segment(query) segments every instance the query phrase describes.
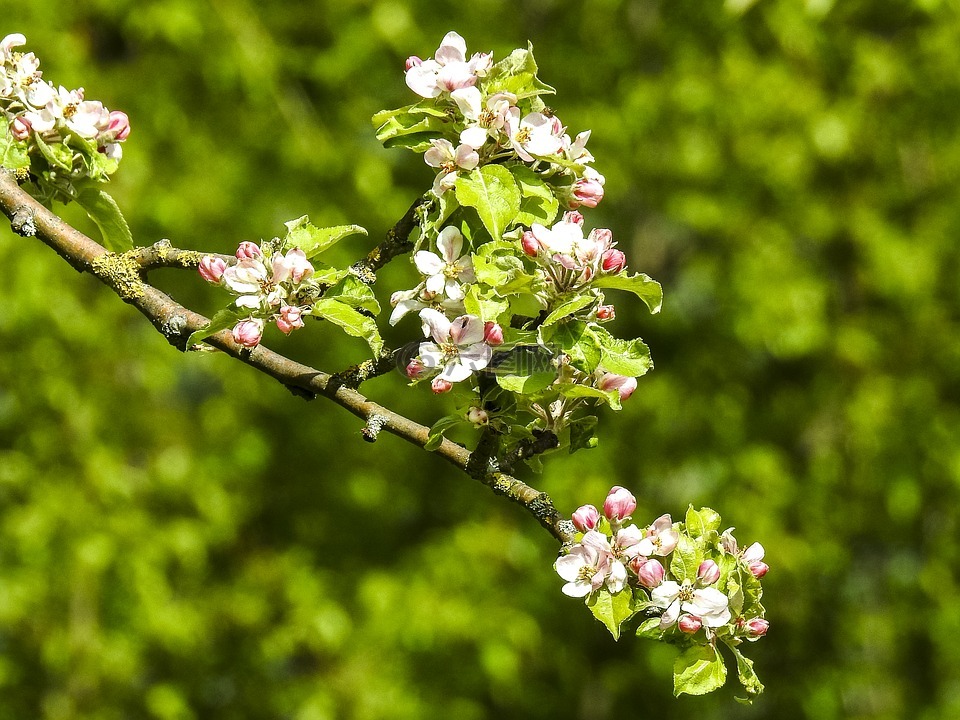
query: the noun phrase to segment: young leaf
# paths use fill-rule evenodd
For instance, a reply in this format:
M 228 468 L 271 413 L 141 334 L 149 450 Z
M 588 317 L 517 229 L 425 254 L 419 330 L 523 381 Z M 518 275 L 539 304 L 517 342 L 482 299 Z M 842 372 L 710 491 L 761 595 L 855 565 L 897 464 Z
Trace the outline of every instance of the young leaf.
M 99 228 L 104 241 L 105 247 L 114 252 L 122 252 L 133 248 L 133 239 L 128 225 L 114 199 L 107 193 L 96 188 L 88 188 L 77 194 L 76 201 Z
M 34 134 L 34 139 L 43 156 L 52 166 L 61 168 L 68 171 L 72 169 L 73 153 L 69 148 L 58 142 L 50 145 L 43 141 L 39 135 Z
M 662 289 L 659 283 L 653 280 L 645 274 L 640 273 L 632 276 L 623 273 L 616 275 L 602 275 L 593 281 L 592 287 L 619 289 L 631 292 L 644 301 L 651 313 L 657 313 L 661 310 L 662 302 Z
M 584 322 L 568 319 L 551 326 L 540 328 L 541 343 L 552 349 L 558 348 L 570 356 L 571 362 L 576 368 L 586 373 L 592 373 L 600 363 L 602 356 L 601 348 L 596 334 Z
M 508 168 L 521 190 L 521 204 L 520 211 L 515 220 L 518 225 L 529 226 L 536 223 L 550 225 L 555 218 L 559 209 L 559 201 L 550 186 L 541 176 L 525 165 L 513 165 Z
M 587 606 L 598 620 L 602 622 L 612 634 L 614 640 L 618 640 L 620 636 L 620 626 L 634 614 L 632 589 L 628 586 L 624 587 L 620 592 L 613 594 L 604 586 L 589 596 L 586 601 Z
M 723 685 L 726 679 L 726 668 L 715 648 L 709 645 L 693 645 L 682 652 L 676 659 L 674 663 L 674 695 L 678 696 L 684 693 L 692 695 L 703 695 L 719 688 Z
M 641 339 L 625 340 L 614 337 L 604 328 L 595 324 L 590 324 L 590 329 L 598 341 L 602 354 L 601 365 L 610 372 L 631 377 L 638 377 L 643 375 L 653 367 L 648 346 Z
M 541 325 L 543 327 L 548 327 L 590 305 L 596 301 L 596 297 L 580 294 L 569 298 L 554 308 Z
M 475 283 L 470 285 L 463 300 L 465 309 L 468 314 L 479 316 L 485 322 L 496 321 L 499 316 L 508 309 L 509 301 L 498 297 L 491 292 L 484 292 L 479 285 Z
M 304 252 L 308 259 L 326 250 L 345 237 L 356 234 L 368 235 L 367 230 L 357 225 L 349 225 L 321 228 L 315 226 L 309 222 L 307 215 L 284 223 L 288 230 L 283 245 L 284 250 L 298 248 Z
M 383 342 L 381 338 L 375 321 L 349 305 L 332 298 L 321 298 L 314 303 L 311 314 L 316 317 L 326 319 L 342 328 L 348 335 L 365 339 L 374 355 L 378 357 L 383 347 Z
M 660 617 L 652 617 L 643 621 L 637 629 L 636 633 L 637 637 L 656 640 L 660 640 L 663 633 L 659 626 L 660 624 Z
M 542 94 L 555 94 L 555 89 L 542 82 L 536 77 L 538 70 L 530 44 L 527 49 L 516 49 L 508 56 L 494 65 L 489 72 L 484 85 L 487 93 L 492 95 L 498 92 L 511 92 L 521 99 L 538 96 Z
M 398 109 L 381 111 L 373 116 L 372 121 L 376 130 L 376 137 L 387 148 L 399 146 L 412 148 L 417 145 L 431 146 L 428 140 L 441 137 L 446 126 L 451 122 L 446 112 L 434 106 L 426 105 L 426 101 Z
M 591 398 L 600 399 L 606 401 L 611 408 L 615 410 L 621 410 L 621 402 L 618 390 L 605 391 L 593 387 L 577 384 L 558 384 L 557 387 L 561 394 L 570 398 Z
M 556 373 L 551 371 L 537 372 L 527 375 L 504 375 L 500 374 L 496 375 L 496 380 L 499 386 L 511 392 L 528 395 L 542 391 L 551 385 L 556 379 Z
M 337 284 L 327 290 L 324 294 L 325 298 L 335 299 L 354 308 L 363 309 L 375 315 L 380 313 L 381 308 L 372 289 L 353 275 L 346 275 Z
M 442 443 L 445 433 L 449 430 L 458 425 L 468 423 L 460 412 L 439 418 L 430 429 L 427 441 L 424 446 L 425 450 L 432 452 L 438 449 Z
M 456 181 L 456 198 L 461 205 L 475 208 L 485 228 L 493 240 L 499 240 L 507 228 L 514 220 L 520 209 L 521 192 L 510 172 L 501 165 L 486 165 L 466 173 L 460 174 Z
M 702 508 L 698 511 L 694 510 L 692 505 L 690 505 L 685 516 L 685 524 L 687 533 L 695 538 L 701 537 L 712 531 L 718 531 L 721 523 L 720 515 L 715 511 L 709 508 Z
M 764 691 L 764 687 L 753 668 L 753 661 L 745 657 L 728 637 L 722 640 L 733 653 L 737 663 L 738 678 L 748 694 L 747 698 L 735 698 L 739 701 L 749 704 Z
M 692 582 L 696 579 L 699 566 L 703 558 L 697 543 L 685 534 L 681 533 L 675 550 L 671 559 L 670 571 L 678 580 Z
M 222 330 L 233 327 L 238 322 L 248 316 L 246 312 L 239 310 L 234 307 L 230 307 L 217 312 L 206 326 L 192 333 L 187 340 L 186 346 L 188 349 L 204 340 L 206 338 Z
M 10 132 L 8 123 L 4 122 L 0 124 L 0 166 L 10 170 L 16 170 L 22 168 L 29 167 L 30 163 L 27 143 L 16 140 Z

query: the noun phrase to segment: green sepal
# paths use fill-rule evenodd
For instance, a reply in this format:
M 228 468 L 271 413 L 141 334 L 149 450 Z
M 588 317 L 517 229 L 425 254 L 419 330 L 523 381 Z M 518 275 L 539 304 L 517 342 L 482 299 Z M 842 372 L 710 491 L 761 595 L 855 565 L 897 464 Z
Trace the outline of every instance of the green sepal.
M 230 307 L 218 311 L 211 319 L 207 325 L 193 332 L 186 341 L 186 348 L 188 349 L 201 342 L 208 337 L 228 328 L 231 328 L 240 321 L 248 317 L 248 311 L 238 309 L 234 307 Z
M 694 645 L 682 651 L 674 663 L 674 695 L 679 696 L 680 694 L 701 695 L 711 692 L 721 687 L 726 679 L 726 668 L 716 649 L 710 645 Z
M 632 276 L 623 273 L 615 275 L 602 275 L 592 282 L 592 287 L 618 289 L 629 291 L 638 296 L 647 306 L 650 312 L 654 314 L 660 312 L 662 305 L 662 288 L 660 284 L 642 272 Z
M 348 274 L 324 293 L 324 298 L 335 299 L 354 308 L 365 310 L 375 315 L 379 314 L 381 310 L 380 306 L 372 289 L 355 276 Z
M 319 228 L 310 223 L 308 215 L 284 223 L 288 230 L 283 242 L 283 251 L 297 248 L 304 252 L 308 259 L 315 256 L 331 247 L 343 238 L 356 234 L 368 235 L 366 228 L 355 225 L 348 225 Z
M 586 600 L 586 604 L 596 618 L 606 626 L 615 640 L 619 639 L 621 625 L 634 614 L 632 589 L 627 585 L 618 593 L 612 593 L 604 586 L 590 594 Z
M 500 165 L 486 165 L 466 173 L 461 173 L 455 183 L 456 197 L 460 205 L 474 208 L 488 233 L 493 240 L 499 240 L 509 225 L 513 222 L 520 210 L 521 191 L 509 170 Z
M 328 320 L 338 326 L 351 336 L 365 339 L 375 357 L 380 355 L 383 345 L 376 323 L 373 318 L 363 314 L 353 307 L 337 299 L 323 297 L 314 303 L 311 314 L 315 317 Z
M 77 203 L 97 226 L 100 231 L 106 248 L 114 252 L 123 252 L 133 247 L 133 240 L 131 231 L 119 207 L 113 198 L 105 191 L 95 188 L 89 187 L 80 192 L 74 199 Z

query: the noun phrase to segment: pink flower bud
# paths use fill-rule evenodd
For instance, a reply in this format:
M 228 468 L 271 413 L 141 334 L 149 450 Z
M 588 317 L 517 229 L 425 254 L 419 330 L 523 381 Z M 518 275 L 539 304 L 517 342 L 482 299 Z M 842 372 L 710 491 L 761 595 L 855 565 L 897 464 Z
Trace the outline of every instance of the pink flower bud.
M 628 490 L 620 486 L 614 486 L 609 492 L 603 507 L 604 513 L 608 520 L 618 522 L 631 515 L 636 508 L 637 504 L 635 496 Z
M 500 325 L 494 322 L 486 322 L 484 326 L 484 341 L 491 346 L 500 346 L 503 342 L 503 331 Z
M 30 121 L 24 117 L 15 117 L 10 126 L 10 131 L 14 138 L 19 141 L 24 141 L 28 139 L 32 128 Z
M 294 330 L 304 326 L 302 318 L 302 309 L 299 307 L 286 305 L 279 308 L 279 316 L 276 320 L 276 325 L 284 334 L 288 334 Z
M 436 394 L 446 393 L 452 389 L 453 385 L 452 383 L 440 377 L 436 377 L 431 383 L 431 389 Z
M 585 532 L 595 529 L 599 520 L 599 512 L 595 506 L 587 504 L 580 507 L 574 512 L 571 519 L 575 527 L 581 532 Z
M 605 251 L 601 256 L 601 266 L 604 271 L 616 274 L 622 271 L 626 264 L 625 254 L 616 248 L 612 248 Z
M 749 637 L 756 638 L 764 636 L 767 632 L 769 628 L 769 622 L 762 618 L 754 618 L 743 623 L 743 629 Z
M 595 208 L 603 198 L 604 194 L 604 190 L 603 186 L 597 179 L 583 177 L 574 184 L 572 193 L 573 199 L 569 204 L 575 207 L 581 205 L 591 208 Z
M 198 271 L 205 280 L 213 284 L 219 284 L 222 276 L 227 267 L 226 263 L 223 259 L 211 256 L 204 256 L 201 260 L 198 266 Z
M 756 561 L 748 564 L 748 569 L 755 578 L 759 579 L 765 576 L 769 569 L 768 565 L 761 561 Z
M 716 562 L 708 559 L 703 561 L 699 566 L 697 574 L 697 580 L 704 585 L 710 585 L 716 582 L 720 576 L 720 569 Z
M 255 258 L 262 257 L 262 252 L 257 244 L 249 241 L 244 241 L 240 243 L 236 252 L 236 256 L 238 259 Z
M 538 255 L 541 245 L 532 231 L 528 230 L 522 234 L 521 241 L 521 246 L 525 254 L 531 257 L 535 257 Z
M 609 321 L 615 319 L 615 307 L 612 305 L 601 305 L 597 310 L 597 319 L 601 321 Z
M 264 321 L 260 319 L 248 319 L 240 322 L 234 327 L 232 332 L 234 341 L 243 346 L 249 348 L 255 347 L 259 344 L 262 336 Z
M 408 71 L 412 68 L 420 66 L 422 63 L 422 59 L 417 56 L 413 55 L 408 57 L 405 62 L 405 70 Z
M 611 230 L 606 228 L 595 228 L 589 233 L 588 238 L 594 245 L 599 253 L 601 253 L 611 248 L 613 244 L 613 235 Z
M 744 550 L 741 557 L 742 557 L 743 562 L 749 565 L 754 562 L 762 560 L 765 554 L 765 551 L 763 547 L 759 542 L 755 542 Z
M 130 133 L 131 129 L 128 116 L 123 111 L 112 111 L 109 113 L 108 126 L 106 132 L 109 137 L 118 142 L 126 140 Z
M 637 564 L 635 568 L 640 584 L 646 588 L 651 589 L 659 586 L 663 581 L 665 574 L 665 570 L 662 564 L 656 559 L 647 559 Z
M 428 372 L 428 370 L 419 358 L 413 358 L 407 365 L 405 369 L 405 373 L 409 379 L 414 380 L 422 379 Z
M 489 416 L 486 410 L 474 406 L 469 408 L 466 414 L 467 420 L 475 425 L 487 425 L 489 422 Z
M 636 378 L 618 375 L 613 373 L 605 373 L 599 383 L 599 389 L 606 391 L 615 389 L 618 390 L 621 402 L 627 400 L 637 388 L 637 382 Z
M 580 212 L 574 211 L 569 211 L 564 213 L 563 220 L 564 222 L 573 223 L 578 225 L 582 227 L 584 220 L 583 216 Z
M 689 614 L 683 614 L 678 620 L 678 626 L 681 631 L 687 634 L 695 634 L 702 626 L 702 622 L 700 618 Z

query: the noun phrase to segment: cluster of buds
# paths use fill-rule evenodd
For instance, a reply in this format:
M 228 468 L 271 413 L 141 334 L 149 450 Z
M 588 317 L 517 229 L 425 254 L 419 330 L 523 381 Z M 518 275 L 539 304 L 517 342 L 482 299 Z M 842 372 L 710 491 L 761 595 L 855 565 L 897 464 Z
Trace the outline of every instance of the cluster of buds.
M 761 560 L 765 551 L 758 542 L 740 552 L 730 529 L 722 534 L 697 532 L 664 514 L 645 527 L 629 523 L 637 506 L 636 498 L 626 488 L 615 486 L 609 491 L 601 512 L 593 505 L 580 506 L 570 518 L 579 534 L 578 542 L 556 561 L 555 569 L 565 583 L 561 591 L 568 596 L 588 598 L 603 588 L 613 595 L 628 590 L 633 593 L 635 604 L 644 606 L 648 614 L 659 617 L 658 627 L 664 639 L 679 638 L 676 633 L 692 637 L 703 630 L 702 639 L 709 643 L 716 635 L 753 640 L 765 635 L 769 626 L 759 605 L 759 590 L 744 589 L 742 578 L 759 580 L 769 569 Z M 754 601 L 744 603 L 744 592 L 755 595 Z M 758 608 L 758 614 L 742 614 Z
M 120 111 L 109 111 L 101 102 L 85 99 L 83 88 L 72 90 L 45 81 L 39 68 L 40 62 L 33 53 L 23 53 L 13 50 L 27 41 L 22 34 L 10 34 L 0 40 L 0 110 L 12 136 L 19 141 L 28 143 L 33 136 L 46 144 L 61 143 L 69 144 L 72 137 L 91 144 L 99 152 L 114 160 L 119 160 L 122 154 L 120 143 L 126 140 L 130 133 L 130 124 L 127 115 Z M 78 159 L 74 164 L 74 176 L 82 175 L 85 164 Z
M 296 248 L 267 254 L 254 242 L 244 241 L 239 245 L 234 258 L 227 260 L 219 256 L 203 256 L 198 267 L 199 273 L 208 282 L 222 287 L 238 296 L 234 303 L 237 309 L 245 311 L 250 315 L 240 321 L 233 327 L 233 338 L 239 344 L 249 348 L 256 347 L 260 342 L 266 322 L 273 322 L 285 335 L 304 326 L 303 316 L 310 312 L 310 301 L 319 294 L 319 290 L 310 280 L 315 270 L 302 250 Z
M 595 207 L 603 197 L 604 178 L 600 173 L 585 166 L 595 159 L 585 148 L 590 131 L 582 132 L 572 140 L 560 119 L 546 108 L 524 112 L 516 94 L 495 88 L 488 90 L 484 81 L 494 70 L 492 53 L 476 53 L 468 58 L 465 40 L 452 30 L 444 37 L 433 58 L 425 60 L 412 56 L 406 59 L 406 85 L 423 99 L 435 99 L 447 107 L 454 116 L 455 132 L 450 138 L 433 140 L 424 157 L 426 163 L 439 170 L 432 191 L 438 196 L 452 189 L 458 173 L 489 162 L 516 159 L 526 163 L 558 160 L 552 171 L 571 176 L 562 198 L 568 208 Z
M 521 235 L 520 243 L 523 253 L 534 260 L 542 269 L 551 295 L 555 296 L 574 290 L 586 288 L 593 279 L 602 274 L 619 274 L 626 268 L 626 256 L 621 250 L 617 249 L 611 231 L 605 228 L 594 228 L 585 238 L 583 229 L 584 219 L 580 212 L 572 211 L 565 213 L 561 221 L 548 228 L 543 225 L 535 223 Z M 612 306 L 603 306 L 604 319 L 611 319 L 613 312 Z

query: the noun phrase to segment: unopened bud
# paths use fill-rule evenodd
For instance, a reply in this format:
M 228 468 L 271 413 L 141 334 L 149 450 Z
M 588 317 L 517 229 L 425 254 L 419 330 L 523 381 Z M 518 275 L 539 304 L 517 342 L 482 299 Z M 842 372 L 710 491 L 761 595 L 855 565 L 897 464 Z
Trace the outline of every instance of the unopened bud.
M 208 282 L 215 284 L 219 283 L 223 274 L 227 267 L 226 262 L 221 258 L 210 256 L 204 256 L 201 260 L 198 266 L 198 270 L 202 277 Z
M 422 59 L 414 55 L 407 58 L 405 62 L 405 70 L 409 71 L 411 68 L 420 66 L 422 63 Z
M 748 569 L 755 578 L 759 579 L 765 576 L 769 569 L 768 565 L 761 561 L 755 561 L 755 562 L 748 564 Z
M 469 408 L 466 414 L 467 420 L 477 426 L 486 425 L 489 423 L 489 416 L 486 410 L 475 406 Z
M 585 532 L 595 529 L 599 520 L 599 512 L 595 506 L 587 504 L 580 507 L 574 512 L 571 519 L 575 527 L 581 532 Z
M 573 200 L 569 203 L 572 207 L 582 205 L 589 208 L 595 208 L 603 198 L 604 194 L 604 190 L 603 186 L 596 178 L 580 178 L 574 185 L 572 193 Z
M 609 321 L 614 319 L 616 314 L 614 305 L 601 305 L 597 310 L 596 316 L 599 321 Z
M 276 325 L 284 334 L 288 334 L 295 329 L 305 326 L 302 319 L 302 310 L 299 306 L 282 306 L 279 310 L 279 316 L 276 321 Z
M 452 389 L 453 385 L 452 383 L 440 377 L 436 377 L 431 383 L 431 389 L 436 394 L 446 393 Z
M 263 329 L 263 320 L 259 319 L 248 319 L 237 323 L 233 329 L 232 334 L 235 342 L 245 347 L 250 348 L 256 347 L 261 341 Z
M 531 257 L 536 257 L 538 254 L 541 246 L 539 242 L 532 231 L 528 230 L 522 234 L 521 241 L 521 246 L 525 254 Z
M 678 620 L 678 626 L 681 631 L 687 634 L 695 634 L 702 626 L 702 622 L 700 618 L 696 616 L 688 614 L 683 614 Z
M 605 251 L 601 256 L 601 266 L 604 271 L 616 274 L 622 271 L 626 264 L 625 254 L 617 248 L 612 248 Z
M 498 346 L 502 344 L 504 340 L 502 327 L 498 323 L 492 322 L 486 322 L 484 328 L 484 341 L 491 346 Z
M 646 559 L 638 563 L 634 568 L 639 580 L 640 584 L 646 588 L 651 589 L 659 586 L 663 581 L 665 574 L 665 570 L 662 564 L 656 559 Z
M 414 380 L 420 379 L 428 373 L 428 369 L 419 358 L 413 358 L 407 365 L 405 369 L 405 373 L 409 379 Z
M 753 618 L 743 623 L 743 628 L 747 635 L 752 638 L 758 638 L 764 636 L 767 632 L 769 628 L 769 622 L 762 618 Z
M 131 130 L 129 119 L 127 115 L 121 111 L 111 111 L 109 114 L 108 127 L 106 131 L 109 137 L 118 142 L 121 142 L 127 139 Z
M 244 241 L 240 243 L 236 252 L 236 257 L 239 259 L 250 259 L 260 257 L 262 257 L 262 251 L 256 243 L 249 241 Z
M 636 508 L 637 504 L 635 496 L 628 490 L 620 486 L 614 486 L 609 492 L 603 507 L 604 513 L 608 520 L 618 522 L 631 515 Z
M 24 141 L 28 139 L 32 128 L 30 122 L 24 117 L 15 117 L 10 126 L 11 135 L 18 141 Z
M 605 373 L 598 384 L 601 390 L 607 391 L 617 389 L 621 401 L 627 400 L 637 388 L 637 380 L 633 377 L 619 375 L 612 373 Z
M 584 222 L 583 216 L 580 212 L 574 211 L 569 211 L 564 213 L 563 220 L 564 222 L 573 223 L 582 226 Z
M 703 561 L 699 566 L 697 574 L 697 580 L 704 585 L 710 585 L 716 582 L 720 576 L 720 569 L 716 562 L 708 559 Z

